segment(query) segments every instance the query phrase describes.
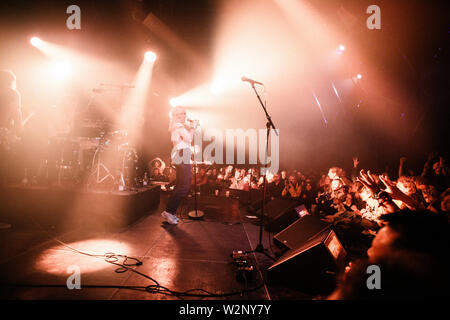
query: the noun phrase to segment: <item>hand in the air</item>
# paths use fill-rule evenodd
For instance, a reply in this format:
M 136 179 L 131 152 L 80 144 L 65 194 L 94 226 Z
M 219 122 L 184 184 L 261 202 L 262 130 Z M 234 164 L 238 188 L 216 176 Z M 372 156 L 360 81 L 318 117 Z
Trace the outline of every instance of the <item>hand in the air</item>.
M 372 195 L 377 194 L 380 190 L 380 189 L 375 179 L 375 177 L 368 169 L 367 173 L 363 170 L 361 170 L 358 178 L 356 179 L 360 182 L 365 186 L 371 191 Z
M 386 176 L 380 175 L 379 177 L 381 181 L 386 187 L 385 191 L 390 195 L 392 199 L 394 199 L 399 200 L 406 195 L 396 186 L 396 183 L 392 181 Z
M 353 163 L 355 169 L 359 164 L 359 158 L 357 157 L 353 157 Z

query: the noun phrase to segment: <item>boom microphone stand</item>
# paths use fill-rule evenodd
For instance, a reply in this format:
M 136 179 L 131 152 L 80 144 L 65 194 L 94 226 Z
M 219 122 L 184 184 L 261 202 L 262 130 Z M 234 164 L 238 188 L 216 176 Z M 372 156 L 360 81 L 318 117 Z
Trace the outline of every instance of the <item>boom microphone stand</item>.
M 267 120 L 266 125 L 266 138 L 265 155 L 265 159 L 263 179 L 263 199 L 261 209 L 261 214 L 259 230 L 259 242 L 255 249 L 255 250 L 249 252 L 257 252 L 261 253 L 265 255 L 273 260 L 276 260 L 272 256 L 268 255 L 262 243 L 262 237 L 264 221 L 264 215 L 266 199 L 267 181 L 266 177 L 267 171 L 268 146 L 269 142 L 269 138 L 271 129 L 273 129 L 278 136 L 278 134 L 274 124 L 270 116 L 267 111 L 265 104 L 262 101 L 255 87 L 255 81 L 250 81 L 252 87 L 262 107 L 265 114 Z

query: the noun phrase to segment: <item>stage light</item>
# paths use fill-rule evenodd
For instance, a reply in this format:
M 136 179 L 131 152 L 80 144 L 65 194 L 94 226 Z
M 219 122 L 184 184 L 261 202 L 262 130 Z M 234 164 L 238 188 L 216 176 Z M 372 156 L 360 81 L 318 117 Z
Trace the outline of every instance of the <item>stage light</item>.
M 345 46 L 342 44 L 340 44 L 335 50 L 335 51 L 338 55 L 342 55 L 343 54 L 345 50 Z
M 169 101 L 170 105 L 173 107 L 174 107 L 179 105 L 179 99 L 177 98 L 171 98 Z
M 157 57 L 155 53 L 151 51 L 147 51 L 144 56 L 146 61 L 153 62 L 155 61 Z
M 41 43 L 41 42 L 40 38 L 36 37 L 32 37 L 30 40 L 30 44 L 36 47 L 38 47 Z
M 362 79 L 362 75 L 361 74 L 357 74 L 356 78 L 357 76 L 357 79 Z

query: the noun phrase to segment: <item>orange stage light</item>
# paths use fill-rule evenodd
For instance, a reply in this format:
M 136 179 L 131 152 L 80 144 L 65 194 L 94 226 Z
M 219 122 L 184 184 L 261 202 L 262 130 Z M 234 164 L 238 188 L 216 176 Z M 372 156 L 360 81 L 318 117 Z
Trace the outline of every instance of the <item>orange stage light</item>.
M 151 51 L 147 51 L 144 56 L 146 61 L 152 62 L 156 61 L 156 59 L 157 57 L 155 53 Z
M 32 37 L 30 40 L 30 44 L 36 47 L 37 47 L 43 42 L 39 39 L 41 38 L 36 37 Z

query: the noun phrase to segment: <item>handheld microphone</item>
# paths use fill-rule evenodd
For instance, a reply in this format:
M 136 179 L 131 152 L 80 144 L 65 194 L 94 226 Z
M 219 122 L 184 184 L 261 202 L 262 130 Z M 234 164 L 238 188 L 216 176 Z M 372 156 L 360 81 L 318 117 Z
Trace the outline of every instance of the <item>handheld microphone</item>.
M 191 124 L 192 127 L 193 125 L 195 129 L 196 128 L 200 126 L 199 121 L 200 120 L 196 120 L 188 119 L 188 118 L 185 120 Z
M 257 84 L 265 86 L 264 85 L 264 84 L 260 82 L 254 80 L 246 77 L 244 75 L 241 79 L 242 81 L 251 83 L 252 85 Z

